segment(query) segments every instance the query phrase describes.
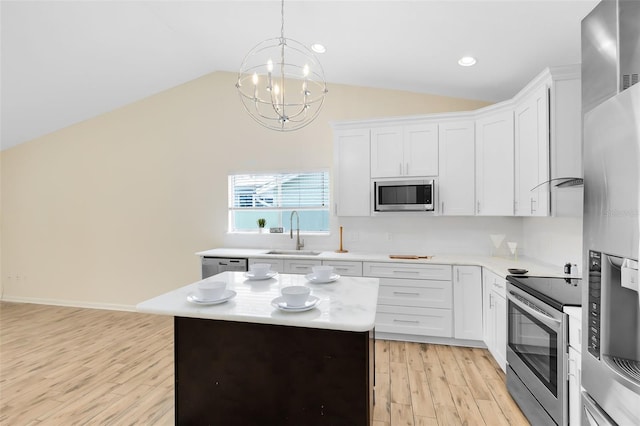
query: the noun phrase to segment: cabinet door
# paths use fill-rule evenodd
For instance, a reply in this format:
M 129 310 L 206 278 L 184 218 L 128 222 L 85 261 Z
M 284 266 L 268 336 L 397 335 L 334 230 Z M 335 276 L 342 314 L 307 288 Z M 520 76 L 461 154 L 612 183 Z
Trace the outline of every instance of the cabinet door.
M 389 127 L 385 128 L 376 128 L 371 130 L 371 178 L 382 177 L 393 177 L 402 176 L 405 168 L 403 154 L 403 127 Z
M 404 167 L 404 175 L 409 176 L 438 176 L 438 124 L 417 124 L 404 127 L 404 147 L 403 151 Z
M 338 131 L 335 135 L 336 173 L 334 181 L 334 195 L 336 199 L 336 215 L 341 216 L 369 216 L 371 212 L 370 206 L 371 196 L 371 186 L 369 172 L 370 165 L 369 160 L 370 142 L 368 129 Z
M 581 353 L 572 347 L 570 345 L 568 352 L 568 371 L 569 393 L 569 425 L 580 425 L 581 423 L 580 417 L 581 411 Z
M 549 200 L 550 194 L 549 185 L 543 185 L 533 190 L 538 185 L 549 180 L 549 161 L 548 92 L 545 84 L 518 105 L 515 110 L 515 214 L 519 216 L 549 216 Z
M 495 323 L 495 343 L 494 350 L 491 352 L 495 359 L 502 369 L 502 370 L 506 372 L 506 358 L 507 336 L 507 310 L 506 299 L 498 294 L 496 291 L 492 291 L 493 320 Z
M 453 282 L 454 316 L 454 338 L 461 339 L 482 340 L 483 336 L 482 321 L 482 287 L 481 268 L 476 266 L 454 266 L 453 272 L 454 278 Z
M 440 215 L 475 215 L 475 148 L 474 125 L 473 121 L 439 124 L 439 176 L 437 189 L 440 203 Z
M 514 186 L 514 141 L 513 110 L 508 110 L 490 115 L 476 120 L 476 215 L 513 216 Z

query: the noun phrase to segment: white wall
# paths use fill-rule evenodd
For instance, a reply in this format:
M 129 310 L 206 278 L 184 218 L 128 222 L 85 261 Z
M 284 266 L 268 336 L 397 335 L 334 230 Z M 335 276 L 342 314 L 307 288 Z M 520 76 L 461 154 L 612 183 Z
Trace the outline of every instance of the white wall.
M 230 173 L 272 171 L 331 169 L 333 164 L 333 136 L 329 123 L 335 121 L 477 109 L 488 103 L 406 92 L 337 85 L 331 85 L 325 107 L 315 122 L 298 132 L 282 133 L 262 128 L 246 114 L 238 99 L 235 87 L 236 73 L 216 72 L 97 117 L 3 151 L 1 157 L 1 275 L 4 299 L 113 307 L 131 307 L 143 300 L 197 280 L 200 274 L 199 259 L 194 252 L 227 245 L 227 177 Z M 381 227 L 372 222 L 364 228 L 361 242 L 370 239 Z M 332 248 L 337 247 L 336 233 L 318 242 Z M 398 243 L 403 232 L 411 236 L 408 228 L 398 230 Z M 249 246 L 260 244 L 254 239 L 243 240 Z M 332 229 L 338 225 L 334 217 Z

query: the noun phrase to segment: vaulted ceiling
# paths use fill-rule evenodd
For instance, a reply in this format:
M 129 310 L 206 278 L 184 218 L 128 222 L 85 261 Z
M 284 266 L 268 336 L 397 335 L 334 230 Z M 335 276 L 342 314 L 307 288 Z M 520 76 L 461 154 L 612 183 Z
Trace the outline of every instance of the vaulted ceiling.
M 253 1 L 91 1 L 1 1 L 1 144 L 4 149 L 100 114 L 214 71 L 237 71 L 244 56 L 260 40 L 280 36 L 280 2 L 271 0 Z M 492 101 L 508 99 L 546 66 L 580 63 L 580 22 L 593 8 L 599 0 L 508 0 L 336 1 L 286 0 L 285 5 L 285 36 L 309 44 L 319 42 L 328 48 L 320 58 L 328 83 L 335 83 L 394 89 Z M 478 57 L 477 66 L 461 68 L 456 61 L 466 53 Z

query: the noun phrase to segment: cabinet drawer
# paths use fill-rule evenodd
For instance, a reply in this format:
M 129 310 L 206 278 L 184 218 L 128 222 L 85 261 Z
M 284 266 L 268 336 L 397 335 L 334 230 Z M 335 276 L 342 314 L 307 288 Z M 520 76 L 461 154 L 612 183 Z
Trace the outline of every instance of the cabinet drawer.
M 257 258 L 253 258 L 248 260 L 248 264 L 251 265 L 255 263 L 266 263 L 271 265 L 271 270 L 281 273 L 285 272 L 284 271 L 284 264 L 283 259 L 277 259 Z
M 433 308 L 452 309 L 452 293 L 451 282 L 447 281 L 423 280 L 381 279 L 378 296 L 378 305 L 408 306 Z
M 447 280 L 451 280 L 452 276 L 452 270 L 450 265 L 416 265 L 404 263 L 380 262 L 363 262 L 363 275 L 371 277 L 386 277 L 393 278 L 416 279 Z
M 354 261 L 334 261 L 331 260 L 327 261 L 322 261 L 322 264 L 325 265 L 333 266 L 336 274 L 347 276 L 362 276 L 363 270 L 362 262 Z
M 284 273 L 301 274 L 308 274 L 312 272 L 312 267 L 321 265 L 321 260 L 296 259 L 284 259 Z
M 452 337 L 452 311 L 447 309 L 421 308 L 386 306 L 379 305 L 376 314 L 376 331 L 394 333 L 444 337 Z

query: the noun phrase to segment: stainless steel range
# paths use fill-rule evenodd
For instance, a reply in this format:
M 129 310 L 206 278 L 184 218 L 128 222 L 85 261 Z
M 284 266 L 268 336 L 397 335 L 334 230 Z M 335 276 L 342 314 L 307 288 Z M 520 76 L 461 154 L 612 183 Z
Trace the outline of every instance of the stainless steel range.
M 568 425 L 568 316 L 563 311 L 564 306 L 581 306 L 581 280 L 574 278 L 561 278 L 518 276 L 508 276 L 507 293 L 508 307 L 507 364 L 507 386 L 510 393 L 530 422 L 535 425 Z

